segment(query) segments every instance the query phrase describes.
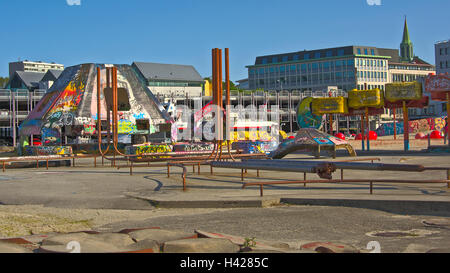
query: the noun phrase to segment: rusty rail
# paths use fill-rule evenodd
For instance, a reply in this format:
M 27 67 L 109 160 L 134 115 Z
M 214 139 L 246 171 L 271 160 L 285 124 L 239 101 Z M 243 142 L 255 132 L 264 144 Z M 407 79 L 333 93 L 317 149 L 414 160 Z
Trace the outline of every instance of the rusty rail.
M 373 194 L 373 187 L 374 183 L 391 183 L 414 184 L 430 184 L 447 183 L 447 185 L 450 189 L 450 177 L 445 180 L 407 180 L 385 179 L 350 179 L 328 180 L 314 180 L 292 181 L 282 181 L 260 182 L 250 182 L 243 184 L 242 189 L 244 189 L 249 186 L 260 186 L 260 196 L 263 197 L 263 186 L 266 185 L 295 184 L 316 184 L 323 183 L 321 184 L 328 183 L 334 184 L 341 183 L 370 183 L 370 194 Z

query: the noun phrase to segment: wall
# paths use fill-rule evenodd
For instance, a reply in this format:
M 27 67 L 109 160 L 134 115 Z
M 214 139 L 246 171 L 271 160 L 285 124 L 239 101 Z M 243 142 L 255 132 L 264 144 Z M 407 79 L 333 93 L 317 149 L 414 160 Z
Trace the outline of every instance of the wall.
M 408 125 L 408 129 L 409 133 L 414 134 L 421 132 L 426 134 L 434 130 L 443 131 L 445 124 L 445 117 L 439 117 L 437 118 L 431 118 L 409 121 Z M 387 123 L 380 126 L 376 131 L 379 136 L 383 136 L 394 135 L 394 127 L 393 123 Z M 397 134 L 404 134 L 404 125 L 403 121 L 397 121 L 396 126 Z

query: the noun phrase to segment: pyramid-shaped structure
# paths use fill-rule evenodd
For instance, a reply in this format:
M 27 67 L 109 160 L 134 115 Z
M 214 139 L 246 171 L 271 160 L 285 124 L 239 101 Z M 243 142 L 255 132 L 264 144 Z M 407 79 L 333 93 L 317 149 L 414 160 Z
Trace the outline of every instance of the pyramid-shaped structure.
M 106 64 L 82 64 L 66 68 L 57 80 L 39 102 L 19 128 L 19 136 L 41 135 L 43 142 L 47 144 L 58 143 L 64 128 L 64 134 L 68 133 L 66 128 L 71 128 L 71 135 L 77 135 L 76 130 L 82 130 L 78 133 L 85 136 L 90 134 L 94 135 L 98 117 L 97 108 L 97 67 L 101 68 L 101 86 L 104 91 L 106 87 Z M 122 102 L 127 105 L 125 112 L 119 109 L 119 134 L 138 134 L 136 120 L 149 120 L 149 133 L 159 132 L 159 125 L 173 122 L 158 100 L 147 87 L 144 79 L 129 65 L 114 65 L 117 69 L 117 81 L 119 93 L 119 104 L 122 95 Z M 108 95 L 102 92 L 101 101 L 101 119 L 106 121 L 106 110 Z

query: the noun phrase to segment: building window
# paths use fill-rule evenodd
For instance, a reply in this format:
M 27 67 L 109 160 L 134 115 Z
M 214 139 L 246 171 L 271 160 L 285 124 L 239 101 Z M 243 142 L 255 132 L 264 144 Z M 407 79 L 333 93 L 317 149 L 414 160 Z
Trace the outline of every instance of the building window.
M 294 55 L 293 58 L 293 60 L 297 61 L 298 59 L 299 61 L 299 55 Z
M 373 55 L 374 57 L 375 53 L 374 49 L 371 49 L 371 55 Z
M 304 59 L 306 60 L 310 59 L 310 55 L 311 54 L 307 53 L 305 54 L 304 55 Z
M 262 60 L 262 64 L 267 64 L 267 58 L 263 58 Z
M 314 56 L 315 56 L 315 59 L 319 59 L 321 56 L 320 52 L 316 52 Z
M 359 47 L 357 50 L 358 55 L 361 55 L 361 49 Z
M 272 63 L 277 63 L 278 62 L 278 58 L 277 57 L 273 57 L 272 59 Z
M 344 56 L 345 52 L 344 49 L 339 49 L 338 52 L 338 56 Z
M 326 57 L 332 57 L 332 51 L 331 50 L 329 51 L 326 52 Z
M 282 62 L 287 62 L 288 60 L 288 56 L 283 56 L 282 58 Z
M 301 70 L 304 74 L 307 70 L 307 65 L 305 64 L 301 64 Z
M 368 50 L 366 49 L 364 49 L 364 54 L 367 55 L 368 55 Z
M 280 71 L 279 69 L 280 73 L 284 73 L 285 71 L 285 66 L 280 66 Z
M 296 70 L 296 65 L 291 65 L 290 67 L 290 71 L 295 72 Z

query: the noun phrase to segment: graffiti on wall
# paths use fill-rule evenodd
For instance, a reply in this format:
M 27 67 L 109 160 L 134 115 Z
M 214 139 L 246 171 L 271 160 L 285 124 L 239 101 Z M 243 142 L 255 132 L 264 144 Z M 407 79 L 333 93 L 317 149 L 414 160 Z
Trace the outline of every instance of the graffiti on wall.
M 408 129 L 409 133 L 418 133 L 420 132 L 427 133 L 434 130 L 443 131 L 445 126 L 445 117 L 439 117 L 437 118 L 431 118 L 409 121 L 408 125 Z M 376 131 L 379 136 L 383 136 L 394 135 L 394 123 L 388 123 L 380 126 Z M 396 130 L 397 134 L 404 134 L 404 125 L 402 121 L 398 121 L 400 122 L 396 122 Z
M 172 152 L 174 146 L 166 144 L 162 144 L 160 145 L 147 145 L 131 146 L 127 146 L 126 149 L 127 154 L 137 155 L 141 155 L 153 153 L 165 153 Z
M 68 146 L 25 146 L 24 149 L 24 155 L 27 156 L 38 156 L 57 155 L 68 155 L 72 154 L 72 147 Z

